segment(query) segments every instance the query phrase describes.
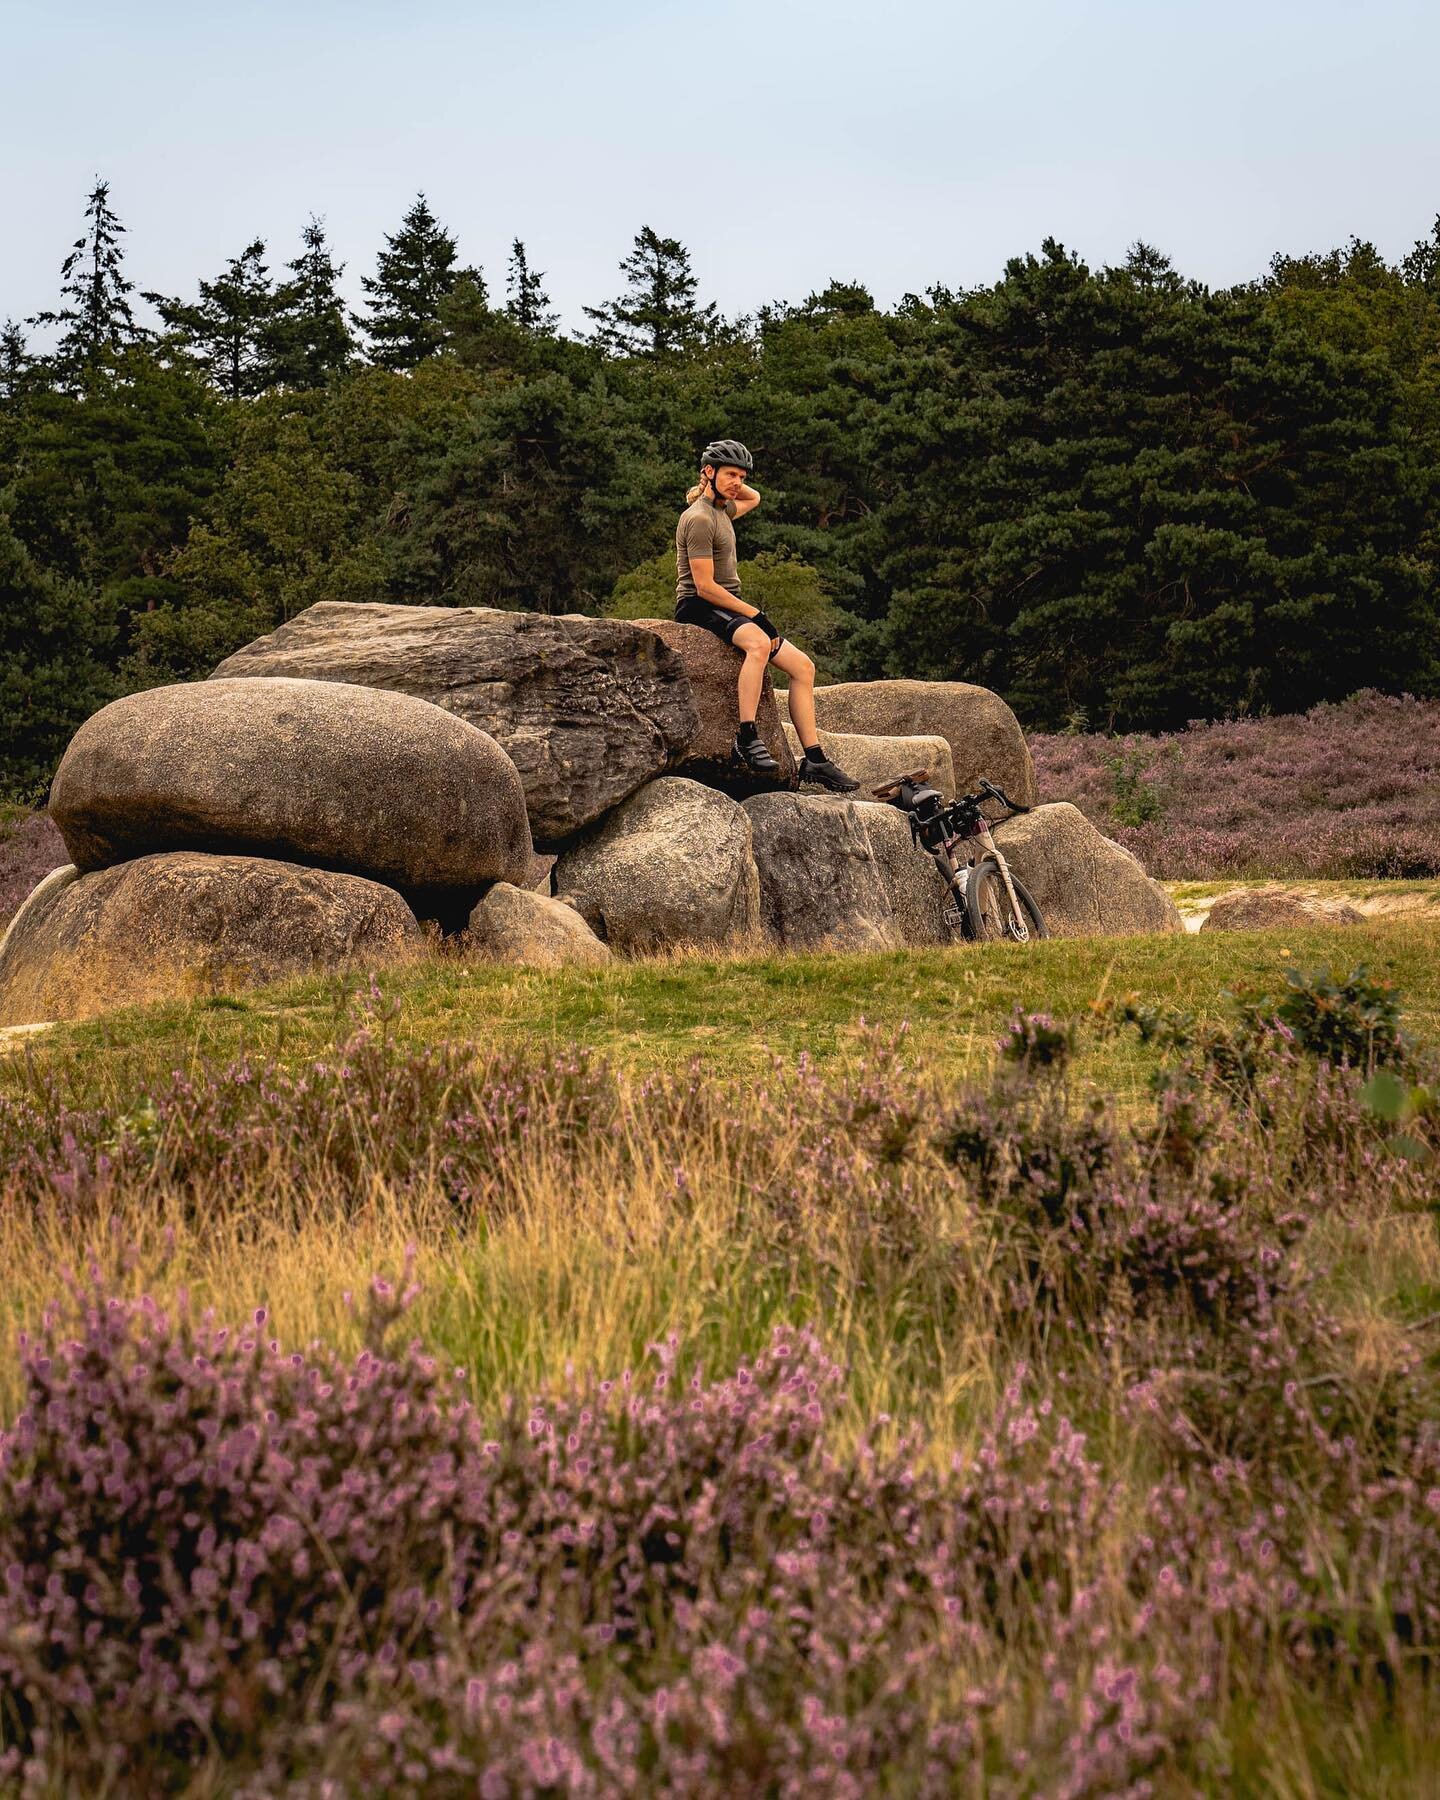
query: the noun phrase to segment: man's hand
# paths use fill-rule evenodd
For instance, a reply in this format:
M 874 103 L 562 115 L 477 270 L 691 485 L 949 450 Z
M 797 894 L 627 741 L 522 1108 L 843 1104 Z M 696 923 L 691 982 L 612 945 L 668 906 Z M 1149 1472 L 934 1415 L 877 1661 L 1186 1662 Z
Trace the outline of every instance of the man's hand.
M 772 650 L 778 649 L 783 640 L 782 635 L 763 611 L 757 610 L 751 617 L 751 621 L 761 628 L 771 640 Z
M 742 484 L 736 493 L 734 500 L 736 518 L 742 517 L 760 505 L 761 497 L 758 491 L 746 484 Z

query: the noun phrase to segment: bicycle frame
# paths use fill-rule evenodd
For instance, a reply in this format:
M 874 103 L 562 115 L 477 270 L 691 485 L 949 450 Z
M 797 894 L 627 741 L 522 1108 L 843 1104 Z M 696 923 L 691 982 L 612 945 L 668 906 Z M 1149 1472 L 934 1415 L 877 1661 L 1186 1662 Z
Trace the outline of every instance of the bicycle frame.
M 1024 909 L 1015 890 L 1008 861 L 993 838 L 992 823 L 979 809 L 983 798 L 995 798 L 1008 808 L 1010 816 L 1029 810 L 1009 800 L 1003 791 L 982 780 L 979 793 L 944 805 L 939 791 L 925 786 L 929 770 L 917 770 L 897 777 L 872 790 L 874 797 L 897 805 L 909 818 L 913 841 L 930 855 L 943 874 L 964 928 L 966 892 L 960 882 L 961 864 L 954 855 L 957 845 L 975 846 L 964 855 L 963 866 L 969 875 L 985 855 L 993 859 L 1001 874 L 1021 941 L 1029 940 Z

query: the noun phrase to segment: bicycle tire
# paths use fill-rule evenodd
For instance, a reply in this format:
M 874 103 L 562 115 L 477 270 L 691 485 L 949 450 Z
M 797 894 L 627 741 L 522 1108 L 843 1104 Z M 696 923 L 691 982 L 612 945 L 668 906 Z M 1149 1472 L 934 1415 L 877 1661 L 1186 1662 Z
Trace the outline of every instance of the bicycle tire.
M 1016 897 L 1024 913 L 1025 936 L 1021 937 L 1014 928 L 1012 911 L 1003 876 L 994 858 L 986 856 L 972 870 L 967 889 L 967 906 L 971 937 L 976 941 L 1024 941 L 1047 938 L 1049 934 L 1037 904 L 1012 869 L 1010 873 Z

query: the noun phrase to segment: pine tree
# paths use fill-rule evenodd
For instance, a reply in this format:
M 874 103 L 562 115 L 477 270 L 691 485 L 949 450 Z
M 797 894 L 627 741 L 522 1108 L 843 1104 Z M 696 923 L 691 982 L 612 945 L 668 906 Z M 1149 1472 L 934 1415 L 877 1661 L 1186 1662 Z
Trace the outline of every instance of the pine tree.
M 378 366 L 407 371 L 438 352 L 443 341 L 439 302 L 451 291 L 462 271 L 479 280 L 479 272 L 456 270 L 457 242 L 434 218 L 422 192 L 404 218 L 400 232 L 386 237 L 386 248 L 379 253 L 375 278 L 361 277 L 370 313 L 369 320 L 356 319 L 369 337 L 371 358 Z
M 433 438 L 426 461 L 411 466 L 403 533 L 396 535 L 389 592 L 396 599 L 533 610 L 549 613 L 597 612 L 617 578 L 654 545 L 671 484 L 631 400 L 606 382 L 592 348 L 554 339 L 554 366 L 484 384 L 455 423 Z
M 237 257 L 231 260 L 216 281 L 199 283 L 199 302 L 192 305 L 149 291 L 143 296 L 155 306 L 178 341 L 197 359 L 219 391 L 233 400 L 263 392 L 276 380 L 270 350 L 270 335 L 277 301 L 264 260 L 265 244 L 257 238 Z
M 1436 216 L 1430 237 L 1416 241 L 1411 251 L 1402 261 L 1401 268 L 1405 281 L 1412 286 L 1424 289 L 1436 298 L 1440 298 L 1440 215 Z
M 1178 294 L 1184 285 L 1170 258 L 1154 246 L 1138 238 L 1129 248 L 1125 261 L 1120 270 L 1114 272 L 1145 292 L 1152 293 Z
M 551 302 L 542 285 L 544 273 L 531 271 L 523 241 L 517 238 L 513 242 L 507 281 L 508 300 L 507 311 L 510 317 L 521 329 L 534 333 L 553 333 L 558 325 L 558 315 L 548 310 Z
M 347 365 L 356 347 L 338 291 L 338 282 L 345 265 L 335 265 L 326 241 L 323 220 L 312 216 L 302 234 L 303 252 L 286 266 L 293 278 L 279 287 L 268 337 L 275 380 L 288 387 L 305 390 L 319 388 Z
M 128 297 L 135 287 L 122 273 L 124 253 L 120 241 L 126 229 L 108 204 L 109 184 L 97 179 L 86 205 L 87 231 L 73 246 L 61 269 L 61 293 L 72 302 L 58 311 L 44 311 L 27 319 L 27 324 L 64 327 L 63 334 L 47 361 L 58 382 L 73 388 L 86 388 L 105 359 L 140 337 Z
M 0 403 L 10 404 L 16 401 L 22 393 L 30 360 L 24 335 L 14 320 L 8 318 L 0 332 Z
M 601 308 L 584 308 L 587 317 L 597 322 L 591 340 L 605 353 L 617 356 L 644 356 L 659 359 L 692 352 L 710 341 L 720 327 L 715 303 L 700 307 L 695 300 L 697 281 L 691 270 L 688 252 L 677 239 L 661 239 L 648 225 L 636 236 L 631 254 L 622 260 L 621 269 L 628 282 L 628 292 Z

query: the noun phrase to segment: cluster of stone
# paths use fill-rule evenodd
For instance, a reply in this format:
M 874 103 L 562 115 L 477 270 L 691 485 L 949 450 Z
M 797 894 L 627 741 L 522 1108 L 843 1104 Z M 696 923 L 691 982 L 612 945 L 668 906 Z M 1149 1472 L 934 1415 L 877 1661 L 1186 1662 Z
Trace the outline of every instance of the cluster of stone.
M 73 861 L 35 889 L 0 943 L 0 1025 L 85 1016 L 134 1002 L 220 992 L 320 969 L 373 966 L 410 956 L 441 932 L 465 955 L 545 968 L 667 949 L 875 949 L 951 942 L 944 883 L 896 808 L 877 801 L 798 792 L 799 741 L 767 681 L 758 722 L 781 770 L 763 789 L 729 766 L 736 719 L 736 658 L 709 633 L 663 620 L 630 622 L 465 609 L 321 603 L 227 659 L 208 681 L 140 692 L 105 707 L 77 732 L 55 777 L 49 807 Z M 1023 804 L 1035 801 L 1033 766 L 1016 718 L 994 693 L 961 682 L 873 681 L 816 690 L 822 746 L 869 787 L 918 766 L 951 795 L 986 775 Z M 1179 914 L 1133 858 L 1062 803 L 1038 806 L 996 833 L 1056 935 L 1182 930 Z

